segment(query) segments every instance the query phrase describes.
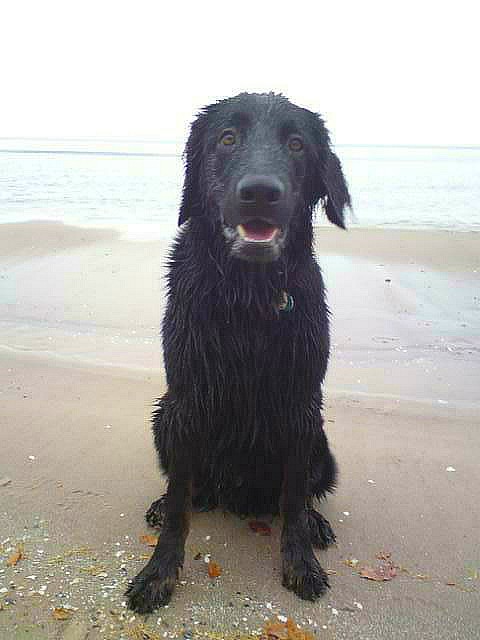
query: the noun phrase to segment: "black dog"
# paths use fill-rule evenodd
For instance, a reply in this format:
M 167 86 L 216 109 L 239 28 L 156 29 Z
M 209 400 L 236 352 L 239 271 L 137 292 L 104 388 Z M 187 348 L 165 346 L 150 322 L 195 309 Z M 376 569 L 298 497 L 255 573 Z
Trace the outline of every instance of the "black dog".
M 147 522 L 164 525 L 153 557 L 128 587 L 129 607 L 139 612 L 149 612 L 170 600 L 183 559 L 191 509 L 221 507 L 240 514 L 281 513 L 283 517 L 281 544 L 284 585 L 302 598 L 314 600 L 325 592 L 329 580 L 314 555 L 313 546 L 323 548 L 336 540 L 329 524 L 312 506 L 312 500 L 334 489 L 337 469 L 323 430 L 321 387 L 329 354 L 329 323 L 322 276 L 312 251 L 312 210 L 321 199 L 329 220 L 344 229 L 344 208 L 350 206 L 350 197 L 338 158 L 331 152 L 328 132 L 319 116 L 271 94 L 242 94 L 206 107 L 194 122 L 186 149 L 186 172 L 179 223 L 183 225 L 169 257 L 168 303 L 163 325 L 163 343 L 168 391 L 159 401 L 152 421 L 161 466 L 169 477 L 168 492 L 147 511 Z

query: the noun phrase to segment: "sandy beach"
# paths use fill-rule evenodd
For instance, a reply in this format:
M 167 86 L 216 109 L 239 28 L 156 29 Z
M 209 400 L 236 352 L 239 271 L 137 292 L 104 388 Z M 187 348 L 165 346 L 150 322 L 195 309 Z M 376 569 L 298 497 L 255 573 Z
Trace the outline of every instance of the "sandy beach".
M 164 304 L 163 278 L 167 243 L 128 241 L 115 231 L 71 227 L 51 222 L 0 224 L 0 639 L 69 640 L 186 638 L 252 638 L 271 617 L 288 616 L 319 639 L 472 639 L 480 637 L 480 467 L 477 460 L 480 449 L 480 235 L 472 232 L 412 231 L 355 228 L 347 232 L 321 227 L 316 234 L 317 254 L 325 276 L 332 315 L 333 349 L 325 388 L 328 435 L 340 469 L 340 488 L 321 509 L 336 531 L 338 546 L 318 555 L 322 565 L 331 572 L 331 591 L 317 603 L 304 603 L 280 586 L 279 520 L 271 521 L 271 536 L 258 536 L 245 521 L 220 512 L 194 515 L 181 582 L 169 607 L 144 618 L 125 610 L 123 592 L 151 551 L 139 538 L 150 532 L 142 515 L 165 488 L 155 458 L 149 423 L 152 401 L 165 391 L 159 330 Z M 396 566 L 396 577 L 382 582 L 361 578 L 360 569 L 387 562 Z M 208 555 L 223 568 L 221 577 L 210 579 L 204 558 Z M 54 619 L 55 607 L 67 620 Z M 17 548 L 23 556 L 12 561 Z

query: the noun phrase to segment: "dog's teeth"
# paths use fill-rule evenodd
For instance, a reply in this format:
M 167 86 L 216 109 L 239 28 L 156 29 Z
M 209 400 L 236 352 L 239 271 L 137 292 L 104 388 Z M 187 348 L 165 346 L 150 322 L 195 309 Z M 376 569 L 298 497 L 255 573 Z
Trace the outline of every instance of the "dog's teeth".
M 237 230 L 239 234 L 242 238 L 245 238 L 246 236 L 246 232 L 242 224 L 238 224 L 240 225 L 237 225 Z

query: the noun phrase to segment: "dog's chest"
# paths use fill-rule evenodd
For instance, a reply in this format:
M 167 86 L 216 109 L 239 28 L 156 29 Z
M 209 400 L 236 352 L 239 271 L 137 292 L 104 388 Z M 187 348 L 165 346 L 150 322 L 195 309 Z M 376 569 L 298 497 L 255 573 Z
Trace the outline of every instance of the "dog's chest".
M 278 375 L 278 370 L 274 371 L 275 366 L 286 360 L 294 367 L 296 345 L 297 341 L 296 336 L 297 330 L 294 316 L 288 318 L 274 310 L 267 314 L 260 314 L 257 310 L 235 308 L 225 312 L 217 313 L 212 317 L 212 321 L 206 332 L 205 338 L 210 356 L 216 358 L 236 372 L 237 375 L 249 378 L 265 375 L 270 371 L 272 376 Z
M 248 412 L 249 416 L 281 410 L 289 406 L 309 403 L 313 394 L 320 389 L 328 358 L 328 322 L 320 273 L 313 266 L 305 271 L 301 286 L 289 275 L 289 286 L 285 287 L 286 277 L 259 278 L 238 273 L 229 278 L 197 268 L 193 282 L 186 263 L 182 262 L 182 267 L 172 274 L 172 289 L 164 325 L 164 351 L 168 385 L 174 393 L 193 393 L 197 399 L 196 404 L 207 410 L 209 419 L 224 412 L 225 408 L 235 408 L 235 414 Z

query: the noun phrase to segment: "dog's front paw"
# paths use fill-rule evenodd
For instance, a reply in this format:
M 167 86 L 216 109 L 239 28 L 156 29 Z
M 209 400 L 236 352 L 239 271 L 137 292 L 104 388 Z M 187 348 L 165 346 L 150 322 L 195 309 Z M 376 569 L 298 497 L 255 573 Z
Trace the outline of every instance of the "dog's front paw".
M 305 600 L 314 601 L 324 594 L 330 586 L 327 575 L 318 562 L 313 554 L 309 557 L 305 557 L 302 553 L 297 553 L 284 553 L 283 562 L 283 578 L 282 582 L 283 586 L 290 590 L 294 591 L 296 595 Z
M 139 613 L 150 613 L 154 610 L 167 604 L 170 600 L 173 593 L 178 575 L 178 568 L 172 567 L 165 568 L 161 565 L 154 565 L 152 564 L 145 567 L 133 580 L 126 592 L 129 608 Z
M 307 511 L 307 524 L 310 534 L 311 543 L 316 547 L 322 549 L 327 548 L 328 546 L 336 543 L 336 537 L 330 524 L 322 515 L 312 508 Z

